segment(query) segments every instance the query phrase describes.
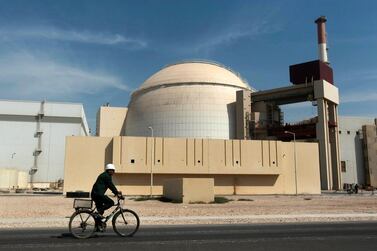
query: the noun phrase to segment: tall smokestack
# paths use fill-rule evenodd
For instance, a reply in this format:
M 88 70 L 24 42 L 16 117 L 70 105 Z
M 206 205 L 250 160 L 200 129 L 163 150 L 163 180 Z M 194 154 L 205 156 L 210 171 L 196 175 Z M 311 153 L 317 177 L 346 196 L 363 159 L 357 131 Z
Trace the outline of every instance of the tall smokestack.
M 317 25 L 318 38 L 318 42 L 319 60 L 323 62 L 329 64 L 328 60 L 327 51 L 327 46 L 326 35 L 325 24 L 327 20 L 325 16 L 322 16 L 315 20 L 315 22 Z

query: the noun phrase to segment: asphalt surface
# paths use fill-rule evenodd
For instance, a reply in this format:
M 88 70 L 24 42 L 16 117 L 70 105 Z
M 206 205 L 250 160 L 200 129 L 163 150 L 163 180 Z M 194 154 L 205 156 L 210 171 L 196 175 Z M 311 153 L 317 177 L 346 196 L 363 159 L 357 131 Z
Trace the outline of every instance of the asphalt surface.
M 117 237 L 115 233 L 110 230 L 106 233 L 102 233 L 90 239 L 80 240 L 73 238 L 66 229 L 40 229 L 0 230 L 0 250 L 104 250 L 108 251 L 117 250 L 200 250 L 214 250 L 218 251 L 227 250 L 277 250 L 281 251 L 288 250 L 343 250 L 377 250 L 377 222 L 356 222 L 354 223 L 272 224 L 258 225 L 254 224 L 242 225 L 203 225 L 195 226 L 191 225 L 181 226 L 142 226 L 134 237 L 123 238 Z

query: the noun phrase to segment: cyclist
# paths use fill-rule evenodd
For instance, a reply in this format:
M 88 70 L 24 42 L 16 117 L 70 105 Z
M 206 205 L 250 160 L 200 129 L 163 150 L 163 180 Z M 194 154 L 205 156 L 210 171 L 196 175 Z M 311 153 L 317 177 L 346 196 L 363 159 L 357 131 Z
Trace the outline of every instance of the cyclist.
M 102 219 L 104 211 L 114 206 L 114 202 L 112 199 L 105 195 L 105 193 L 109 188 L 115 196 L 122 196 L 121 192 L 119 192 L 115 186 L 112 181 L 112 176 L 115 172 L 115 166 L 112 164 L 107 164 L 105 168 L 105 171 L 99 175 L 94 185 L 93 186 L 91 193 L 91 197 L 94 202 L 95 202 L 97 209 L 98 213 Z

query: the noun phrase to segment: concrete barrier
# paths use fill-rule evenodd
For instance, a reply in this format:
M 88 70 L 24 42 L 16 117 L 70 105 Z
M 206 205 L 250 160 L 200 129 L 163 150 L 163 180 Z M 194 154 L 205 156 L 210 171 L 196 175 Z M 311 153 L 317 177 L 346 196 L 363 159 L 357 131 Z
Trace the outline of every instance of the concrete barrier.
M 193 203 L 197 202 L 204 203 L 209 203 L 214 201 L 214 178 L 179 178 L 177 179 L 172 179 L 164 181 L 163 190 L 163 196 L 169 199 L 180 202 L 187 203 Z

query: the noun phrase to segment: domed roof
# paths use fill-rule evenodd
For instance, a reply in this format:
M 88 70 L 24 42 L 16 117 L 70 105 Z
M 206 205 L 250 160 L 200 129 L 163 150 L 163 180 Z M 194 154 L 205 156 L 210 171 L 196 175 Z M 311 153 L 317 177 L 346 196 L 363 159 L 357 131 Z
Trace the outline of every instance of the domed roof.
M 165 67 L 150 77 L 140 86 L 139 90 L 155 87 L 162 85 L 176 84 L 187 83 L 203 83 L 220 84 L 234 86 L 246 89 L 251 89 L 247 82 L 241 78 L 239 74 L 226 67 L 216 63 L 204 61 L 188 61 L 186 62 L 180 62 L 175 64 L 169 65 Z

